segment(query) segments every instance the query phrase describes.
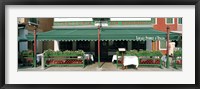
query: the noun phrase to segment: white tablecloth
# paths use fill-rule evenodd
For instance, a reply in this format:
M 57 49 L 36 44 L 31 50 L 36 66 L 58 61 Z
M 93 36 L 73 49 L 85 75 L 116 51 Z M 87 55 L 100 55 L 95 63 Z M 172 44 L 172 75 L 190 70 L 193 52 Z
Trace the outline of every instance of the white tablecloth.
M 89 54 L 85 54 L 84 57 L 84 59 L 87 59 L 85 60 L 89 59 L 93 61 L 94 61 L 93 55 Z
M 131 65 L 136 65 L 136 69 L 137 68 L 139 64 L 138 59 L 138 57 L 136 56 L 124 56 L 124 64 L 123 62 L 124 66 Z
M 112 60 L 113 63 L 115 61 L 113 60 L 117 60 L 117 55 L 113 55 Z M 120 56 L 118 56 L 118 59 L 122 57 Z
M 138 59 L 138 57 L 136 56 L 124 56 L 124 64 L 123 62 L 124 66 L 131 65 L 136 65 L 137 68 L 139 64 Z M 114 62 L 114 60 L 117 60 L 117 56 L 115 55 L 113 55 L 112 62 Z M 118 58 L 121 58 L 121 56 L 118 56 Z
M 39 54 L 37 54 L 37 63 L 40 62 L 43 56 L 43 53 Z

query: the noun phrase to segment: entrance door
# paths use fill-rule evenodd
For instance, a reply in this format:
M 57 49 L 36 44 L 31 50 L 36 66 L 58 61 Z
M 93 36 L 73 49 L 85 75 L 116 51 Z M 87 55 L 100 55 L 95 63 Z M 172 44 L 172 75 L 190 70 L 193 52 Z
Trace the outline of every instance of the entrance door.
M 109 61 L 108 54 L 108 41 L 101 41 L 100 44 L 100 61 L 103 62 L 108 62 Z M 98 43 L 96 40 L 95 45 L 95 50 L 96 48 L 95 54 L 95 58 L 96 60 L 94 61 L 98 61 Z

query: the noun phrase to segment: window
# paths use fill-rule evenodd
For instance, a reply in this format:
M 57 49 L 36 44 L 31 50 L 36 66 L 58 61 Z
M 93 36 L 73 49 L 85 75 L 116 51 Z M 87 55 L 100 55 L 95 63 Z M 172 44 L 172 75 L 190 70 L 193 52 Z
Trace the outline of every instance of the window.
M 174 24 L 174 19 L 172 18 L 166 18 L 166 21 L 165 19 L 166 24 Z
M 178 24 L 182 24 L 182 18 L 178 18 Z
M 167 44 L 166 46 L 166 40 L 160 40 L 159 49 L 163 50 L 161 49 L 166 49 L 167 47 L 166 48 Z
M 29 18 L 29 22 L 33 23 L 37 23 L 38 25 L 38 19 L 36 18 Z
M 157 18 L 151 18 L 152 23 L 157 24 Z

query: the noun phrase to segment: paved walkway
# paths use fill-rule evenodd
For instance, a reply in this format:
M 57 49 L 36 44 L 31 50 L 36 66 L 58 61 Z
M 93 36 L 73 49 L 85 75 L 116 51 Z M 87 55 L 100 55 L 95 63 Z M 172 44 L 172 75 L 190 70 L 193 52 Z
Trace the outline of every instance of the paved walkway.
M 137 70 L 135 67 L 136 66 L 128 66 L 128 69 L 122 70 L 121 67 L 116 68 L 115 64 L 114 64 L 110 62 L 101 62 L 101 66 L 102 67 L 98 68 L 98 63 L 93 63 L 95 64 L 88 65 L 84 68 L 80 67 L 49 67 L 43 70 L 42 70 L 40 66 L 35 68 L 31 67 L 23 67 L 18 69 L 18 71 L 182 71 L 182 68 L 175 69 L 171 67 L 169 68 L 162 67 L 164 68 L 162 69 L 156 66 L 148 66 L 150 67 L 146 66 L 147 67 L 143 66 L 139 66 Z

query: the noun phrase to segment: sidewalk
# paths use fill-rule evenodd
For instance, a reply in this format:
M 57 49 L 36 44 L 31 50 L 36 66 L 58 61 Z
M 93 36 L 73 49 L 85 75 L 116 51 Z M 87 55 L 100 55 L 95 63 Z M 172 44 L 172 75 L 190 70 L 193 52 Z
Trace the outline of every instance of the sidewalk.
M 182 68 L 175 69 L 171 67 L 169 68 L 162 67 L 164 68 L 162 69 L 156 66 L 149 66 L 151 67 L 145 66 L 147 67 L 143 66 L 139 66 L 137 70 L 135 67 L 136 66 L 129 66 L 128 69 L 122 70 L 121 67 L 117 68 L 116 68 L 115 64 L 114 64 L 110 62 L 101 62 L 101 66 L 102 65 L 99 69 L 98 67 L 98 63 L 93 63 L 95 64 L 88 65 L 84 68 L 80 67 L 49 67 L 43 70 L 41 68 L 41 66 L 35 68 L 31 67 L 27 67 L 19 68 L 18 71 L 135 71 L 135 72 L 140 71 L 182 71 Z

